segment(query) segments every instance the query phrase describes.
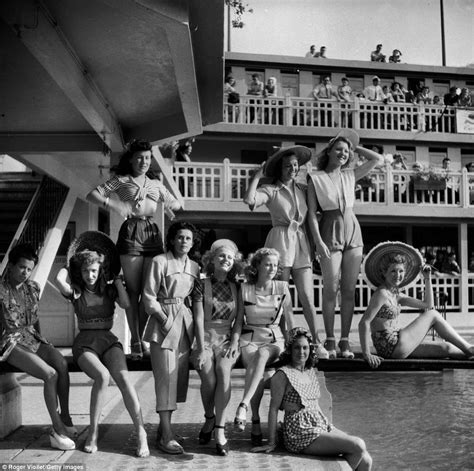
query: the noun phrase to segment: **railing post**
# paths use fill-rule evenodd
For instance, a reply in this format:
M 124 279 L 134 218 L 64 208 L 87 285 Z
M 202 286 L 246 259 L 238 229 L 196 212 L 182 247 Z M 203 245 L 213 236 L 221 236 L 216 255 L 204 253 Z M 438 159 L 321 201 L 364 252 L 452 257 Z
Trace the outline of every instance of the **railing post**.
M 292 126 L 292 117 L 293 111 L 291 105 L 291 98 L 289 94 L 287 93 L 284 98 L 284 111 L 285 109 L 284 116 L 284 123 L 282 123 L 286 126 Z
M 224 203 L 230 202 L 231 185 L 232 185 L 231 179 L 230 162 L 229 158 L 223 158 L 223 166 L 220 185 Z
M 386 182 L 386 205 L 389 206 L 394 204 L 394 190 L 393 171 L 392 167 L 388 162 L 385 166 Z
M 470 200 L 470 194 L 468 174 L 467 169 L 464 167 L 462 170 L 460 178 L 460 187 L 461 185 L 460 192 L 460 203 L 461 207 L 466 208 L 469 206 Z
M 360 130 L 360 101 L 358 97 L 354 97 L 353 110 L 352 109 L 353 125 L 353 129 Z

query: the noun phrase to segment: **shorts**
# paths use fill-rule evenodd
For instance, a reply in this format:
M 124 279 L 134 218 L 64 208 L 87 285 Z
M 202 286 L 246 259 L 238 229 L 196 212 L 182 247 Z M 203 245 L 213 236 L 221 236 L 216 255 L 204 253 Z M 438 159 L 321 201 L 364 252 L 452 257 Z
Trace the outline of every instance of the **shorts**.
M 91 351 L 97 355 L 100 360 L 103 356 L 110 348 L 117 347 L 123 350 L 123 347 L 116 336 L 108 330 L 82 330 L 76 337 L 72 346 L 73 360 L 77 363 L 80 356 L 86 351 Z
M 261 349 L 266 349 L 270 350 L 270 355 L 268 363 L 272 363 L 277 360 L 279 356 L 284 349 L 284 337 L 280 329 L 260 328 L 252 332 L 245 332 L 245 327 L 244 325 L 240 340 L 240 344 L 243 362 L 246 366 L 251 362 L 256 353 Z
M 371 334 L 373 343 L 378 355 L 384 358 L 391 358 L 392 355 L 398 343 L 399 339 L 399 330 L 386 329 L 386 330 L 372 332 Z
M 363 242 L 362 235 L 359 223 L 354 213 L 351 208 L 346 208 L 344 214 L 339 210 L 324 211 L 319 222 L 320 235 L 330 251 L 342 251 L 354 248 L 363 247 Z
M 205 327 L 204 336 L 204 349 L 206 357 L 214 359 L 219 356 L 220 357 L 223 353 L 230 345 L 230 328 L 226 327 L 227 332 L 222 332 L 217 329 Z M 196 361 L 197 355 L 197 351 L 193 348 L 190 359 L 194 366 Z M 237 360 L 239 355 L 237 354 L 235 357 L 230 359 L 234 365 Z
M 161 231 L 151 217 L 143 218 L 134 218 L 132 217 L 124 221 L 119 231 L 117 243 L 117 248 L 120 255 L 129 255 L 153 257 L 160 254 L 164 253 Z

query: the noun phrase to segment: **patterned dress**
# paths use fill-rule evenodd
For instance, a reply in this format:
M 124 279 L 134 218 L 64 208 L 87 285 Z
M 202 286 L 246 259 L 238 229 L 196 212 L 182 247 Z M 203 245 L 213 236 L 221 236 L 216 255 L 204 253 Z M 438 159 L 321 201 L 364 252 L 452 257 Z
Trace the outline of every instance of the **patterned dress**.
M 32 280 L 28 280 L 21 284 L 18 289 L 13 288 L 9 282 L 8 271 L 0 283 L 0 325 L 1 329 L 0 350 L 2 351 L 9 345 L 20 345 L 27 350 L 31 352 L 36 353 L 42 343 L 47 344 L 51 344 L 36 330 L 35 325 L 38 321 L 38 309 L 40 294 L 40 288 L 39 284 Z M 6 360 L 8 355 L 2 359 Z
M 299 453 L 307 447 L 319 437 L 322 432 L 330 432 L 333 426 L 322 412 L 319 406 L 320 389 L 316 369 L 306 369 L 302 372 L 297 369 L 290 366 L 284 366 L 278 370 L 285 374 L 290 384 L 290 388 L 288 388 L 283 397 L 280 409 L 285 411 L 283 427 L 284 444 L 287 449 L 292 452 Z

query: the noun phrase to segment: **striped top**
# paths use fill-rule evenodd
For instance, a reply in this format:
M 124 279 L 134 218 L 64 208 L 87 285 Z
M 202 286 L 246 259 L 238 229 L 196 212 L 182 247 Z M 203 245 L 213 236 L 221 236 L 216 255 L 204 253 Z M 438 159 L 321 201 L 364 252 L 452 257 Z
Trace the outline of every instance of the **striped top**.
M 160 201 L 164 202 L 166 206 L 171 206 L 176 200 L 159 180 L 151 179 L 146 176 L 142 187 L 135 181 L 131 175 L 120 176 L 116 175 L 106 182 L 99 185 L 96 189 L 103 197 L 109 197 L 112 193 L 116 193 L 120 200 L 126 202 L 135 202 L 135 205 L 138 207 L 148 198 L 156 202 Z

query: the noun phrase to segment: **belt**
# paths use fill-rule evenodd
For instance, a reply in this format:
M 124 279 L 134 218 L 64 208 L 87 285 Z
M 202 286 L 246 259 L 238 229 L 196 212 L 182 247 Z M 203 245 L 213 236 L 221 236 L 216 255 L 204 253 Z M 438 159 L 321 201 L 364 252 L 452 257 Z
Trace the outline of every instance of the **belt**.
M 126 219 L 146 220 L 152 218 L 152 216 L 131 216 Z
M 180 297 L 176 297 L 174 298 L 157 298 L 157 299 L 160 303 L 167 304 L 180 304 L 184 302 L 184 299 Z

